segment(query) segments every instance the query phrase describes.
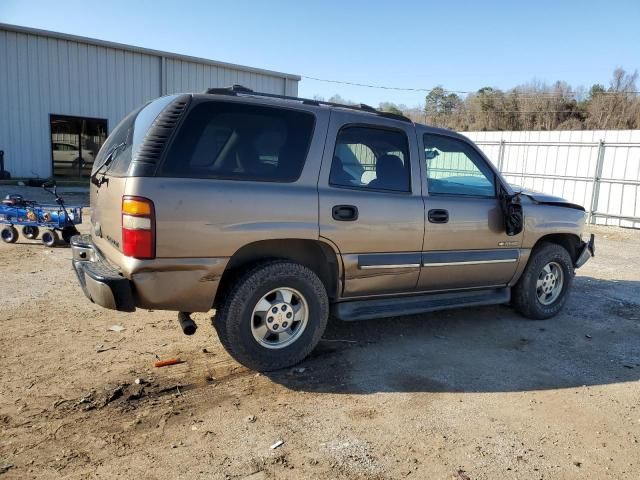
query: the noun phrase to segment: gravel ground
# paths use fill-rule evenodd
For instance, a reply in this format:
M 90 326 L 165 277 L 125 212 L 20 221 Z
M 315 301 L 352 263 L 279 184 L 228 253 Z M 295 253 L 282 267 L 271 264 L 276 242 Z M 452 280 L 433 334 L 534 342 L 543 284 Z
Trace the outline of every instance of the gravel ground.
M 193 315 L 200 328 L 192 338 L 181 334 L 174 314 L 155 310 L 126 314 L 101 309 L 84 298 L 71 268 L 69 248 L 50 249 L 30 240 L 0 247 L 0 475 L 1 479 L 48 478 L 206 478 L 293 479 L 362 478 L 486 479 L 547 478 L 637 478 L 640 455 L 640 231 L 597 228 L 597 257 L 579 270 L 568 306 L 557 318 L 542 322 L 526 320 L 506 307 L 487 307 L 351 324 L 332 320 L 323 341 L 309 359 L 294 369 L 263 376 L 237 365 L 221 348 L 207 314 Z M 156 358 L 180 357 L 185 363 L 159 369 L 153 366 Z M 115 324 L 125 328 L 121 331 L 110 331 Z

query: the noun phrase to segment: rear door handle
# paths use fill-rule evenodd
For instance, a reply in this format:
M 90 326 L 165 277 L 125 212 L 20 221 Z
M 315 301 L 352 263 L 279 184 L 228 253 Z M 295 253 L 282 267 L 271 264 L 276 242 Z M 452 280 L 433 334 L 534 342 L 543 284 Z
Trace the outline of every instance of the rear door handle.
M 447 210 L 441 209 L 432 209 L 428 211 L 428 221 L 431 223 L 447 223 L 449 220 L 449 214 Z
M 353 221 L 357 220 L 358 216 L 358 210 L 356 206 L 350 205 L 335 205 L 332 210 L 332 216 L 334 220 L 341 221 Z

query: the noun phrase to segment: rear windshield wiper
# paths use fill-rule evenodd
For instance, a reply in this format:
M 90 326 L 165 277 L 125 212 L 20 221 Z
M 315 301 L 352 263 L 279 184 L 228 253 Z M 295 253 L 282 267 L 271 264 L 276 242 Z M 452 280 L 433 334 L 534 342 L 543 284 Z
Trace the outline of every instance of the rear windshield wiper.
M 124 141 L 119 144 L 113 147 L 106 156 L 105 160 L 91 176 L 90 181 L 99 188 L 103 183 L 108 182 L 108 180 L 105 180 L 106 170 L 111 163 L 115 156 L 116 152 L 127 145 L 127 141 Z M 96 177 L 101 173 L 104 175 L 99 179 Z M 100 172 L 104 169 L 104 172 Z

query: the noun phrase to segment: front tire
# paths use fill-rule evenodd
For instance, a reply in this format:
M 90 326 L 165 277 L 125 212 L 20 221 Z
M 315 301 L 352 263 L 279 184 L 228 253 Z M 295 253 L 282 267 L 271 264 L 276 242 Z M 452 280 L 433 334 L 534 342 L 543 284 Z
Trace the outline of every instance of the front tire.
M 227 292 L 216 314 L 214 324 L 222 344 L 229 354 L 241 364 L 258 371 L 270 371 L 292 366 L 304 359 L 317 345 L 327 325 L 329 307 L 326 289 L 316 274 L 306 266 L 283 260 L 264 263 L 246 272 Z
M 575 275 L 572 260 L 566 249 L 559 245 L 545 242 L 535 248 L 520 279 L 513 289 L 513 304 L 517 311 L 528 318 L 538 320 L 547 319 L 556 315 L 564 307 Z

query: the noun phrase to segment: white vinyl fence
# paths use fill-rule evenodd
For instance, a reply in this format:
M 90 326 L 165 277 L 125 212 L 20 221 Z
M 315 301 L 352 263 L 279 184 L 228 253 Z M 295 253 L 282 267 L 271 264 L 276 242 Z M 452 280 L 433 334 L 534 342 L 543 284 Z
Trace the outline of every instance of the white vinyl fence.
M 640 229 L 640 130 L 597 130 L 593 131 L 571 131 L 461 132 L 476 143 L 499 169 L 510 183 L 562 197 L 584 206 L 589 213 L 589 221 L 594 224 L 613 225 Z

